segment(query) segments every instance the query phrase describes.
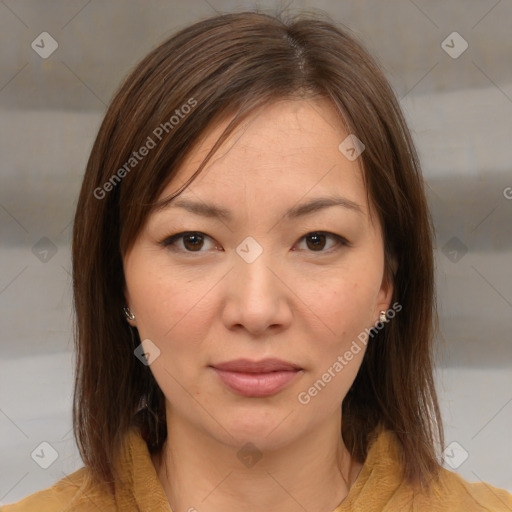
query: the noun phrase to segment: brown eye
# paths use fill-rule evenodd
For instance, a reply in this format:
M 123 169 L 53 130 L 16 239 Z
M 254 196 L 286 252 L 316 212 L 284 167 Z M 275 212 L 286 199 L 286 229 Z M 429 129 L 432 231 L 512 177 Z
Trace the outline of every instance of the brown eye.
M 333 233 L 325 232 L 312 232 L 301 238 L 300 243 L 304 240 L 306 241 L 306 250 L 310 252 L 327 253 L 338 248 L 338 249 L 342 246 L 349 246 L 347 240 L 340 236 Z M 329 240 L 331 240 L 330 246 L 329 244 Z
M 186 249 L 191 251 L 195 251 L 200 250 L 203 245 L 204 241 L 202 236 L 197 234 L 190 234 L 192 235 L 187 235 L 183 237 L 183 244 Z
M 210 237 L 200 232 L 182 232 L 168 237 L 160 243 L 171 250 L 177 252 L 183 252 L 187 253 L 197 252 L 195 253 L 205 252 L 205 241 L 209 239 L 211 248 L 214 245 Z M 209 248 L 207 245 L 206 250 Z
M 314 251 L 318 250 L 322 250 L 324 248 L 326 241 L 326 236 L 323 234 L 313 234 L 306 237 L 307 243 L 308 248 Z

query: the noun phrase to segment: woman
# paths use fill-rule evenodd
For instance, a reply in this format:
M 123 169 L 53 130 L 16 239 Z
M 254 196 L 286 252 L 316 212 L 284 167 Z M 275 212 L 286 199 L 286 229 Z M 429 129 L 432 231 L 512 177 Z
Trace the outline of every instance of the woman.
M 349 33 L 326 21 L 305 17 L 289 21 L 252 12 L 215 17 L 183 29 L 149 54 L 123 84 L 110 105 L 91 153 L 78 202 L 74 228 L 73 253 L 77 362 L 74 408 L 75 435 L 85 466 L 53 486 L 5 508 L 5 512 L 73 510 L 223 511 L 241 508 L 252 511 L 512 510 L 512 495 L 484 483 L 470 484 L 442 467 L 438 455 L 444 447 L 443 430 L 433 378 L 432 341 L 436 324 L 431 223 L 416 152 L 393 92 L 371 57 Z

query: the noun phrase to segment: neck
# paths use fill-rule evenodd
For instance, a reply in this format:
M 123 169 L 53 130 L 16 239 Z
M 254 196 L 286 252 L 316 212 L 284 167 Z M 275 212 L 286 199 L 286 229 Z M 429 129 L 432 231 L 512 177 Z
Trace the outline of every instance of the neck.
M 160 453 L 153 456 L 153 462 L 173 512 L 182 512 L 198 510 L 202 512 L 218 512 L 228 510 L 244 509 L 248 512 L 303 512 L 308 509 L 320 512 L 331 512 L 345 499 L 363 464 L 352 459 L 341 438 L 341 417 L 325 423 L 320 429 L 278 448 L 264 450 L 255 454 L 236 446 L 230 446 L 220 442 L 179 418 L 168 415 L 167 421 L 168 437 Z

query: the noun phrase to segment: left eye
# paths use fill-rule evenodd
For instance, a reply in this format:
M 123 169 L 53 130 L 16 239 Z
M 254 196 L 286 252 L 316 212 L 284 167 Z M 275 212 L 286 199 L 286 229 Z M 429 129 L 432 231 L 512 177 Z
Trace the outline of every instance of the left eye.
M 327 252 L 322 250 L 325 249 L 326 241 L 328 239 L 334 240 L 335 243 L 330 247 L 327 248 L 329 249 L 337 244 L 342 245 L 348 245 L 346 240 L 340 236 L 332 233 L 322 232 L 314 232 L 306 235 L 300 239 L 300 241 L 305 240 L 307 248 L 314 252 Z
M 207 235 L 201 232 L 183 232 L 171 236 L 162 241 L 160 244 L 174 251 L 189 253 L 199 253 L 215 247 L 215 243 L 213 239 Z M 321 232 L 312 232 L 300 238 L 298 245 L 305 240 L 307 249 L 312 252 L 326 252 L 336 246 L 346 246 L 350 244 L 341 236 L 331 233 Z M 327 241 L 331 239 L 331 246 L 326 249 Z M 205 250 L 205 242 L 209 240 L 210 248 L 207 243 Z

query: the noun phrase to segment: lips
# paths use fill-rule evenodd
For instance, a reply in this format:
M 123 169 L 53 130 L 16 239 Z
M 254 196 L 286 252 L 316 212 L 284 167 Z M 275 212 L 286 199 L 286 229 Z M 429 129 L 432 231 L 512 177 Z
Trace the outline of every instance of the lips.
M 260 361 L 252 361 L 245 359 L 239 359 L 223 363 L 212 365 L 213 369 L 225 386 L 237 394 L 249 397 L 264 397 L 274 395 L 283 389 L 301 372 L 302 368 L 292 363 L 276 359 L 268 359 Z
M 267 359 L 259 361 L 251 361 L 247 359 L 239 359 L 213 365 L 212 366 L 217 369 L 225 371 L 247 373 L 267 373 L 279 371 L 294 371 L 302 369 L 298 365 L 277 359 Z

